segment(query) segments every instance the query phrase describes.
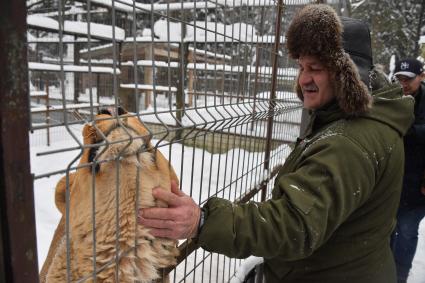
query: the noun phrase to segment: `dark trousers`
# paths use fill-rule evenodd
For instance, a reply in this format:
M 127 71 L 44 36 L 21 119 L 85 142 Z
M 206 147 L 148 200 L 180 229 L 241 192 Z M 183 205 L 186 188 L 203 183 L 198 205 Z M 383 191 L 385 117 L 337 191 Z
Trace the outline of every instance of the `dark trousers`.
M 397 217 L 397 224 L 391 239 L 391 249 L 392 249 L 396 265 L 398 282 L 406 282 L 410 270 L 412 266 L 412 262 L 415 254 L 418 240 L 418 230 L 420 221 L 425 217 L 425 206 L 418 206 L 413 208 L 401 207 L 400 206 Z

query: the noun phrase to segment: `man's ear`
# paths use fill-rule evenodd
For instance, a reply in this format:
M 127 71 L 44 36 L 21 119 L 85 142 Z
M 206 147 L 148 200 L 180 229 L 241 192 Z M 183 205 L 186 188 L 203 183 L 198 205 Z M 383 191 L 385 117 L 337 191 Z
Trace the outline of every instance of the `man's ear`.
M 96 142 L 96 131 L 95 127 L 87 123 L 88 124 L 85 124 L 82 132 L 83 138 L 83 142 L 85 145 L 90 144 L 92 144 Z

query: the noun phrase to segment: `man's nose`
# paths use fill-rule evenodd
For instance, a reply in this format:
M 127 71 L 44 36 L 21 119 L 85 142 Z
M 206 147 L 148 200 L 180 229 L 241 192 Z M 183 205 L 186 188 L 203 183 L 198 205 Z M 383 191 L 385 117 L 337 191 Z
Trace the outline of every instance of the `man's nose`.
M 408 81 L 404 80 L 400 80 L 399 82 L 402 87 L 407 87 L 409 83 Z
M 309 84 L 313 82 L 312 76 L 306 73 L 307 72 L 302 72 L 299 77 L 299 81 L 298 79 L 300 85 L 304 85 Z

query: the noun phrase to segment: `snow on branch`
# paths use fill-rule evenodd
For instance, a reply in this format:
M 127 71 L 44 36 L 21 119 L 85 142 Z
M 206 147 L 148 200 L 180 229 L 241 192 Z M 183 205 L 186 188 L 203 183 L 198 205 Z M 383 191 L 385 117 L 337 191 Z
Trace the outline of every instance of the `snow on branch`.
M 115 27 L 115 33 L 113 36 L 113 28 L 112 26 L 94 23 L 90 23 L 90 36 L 95 39 L 105 39 L 110 40 L 114 39 L 118 41 L 123 41 L 125 37 L 125 32 L 122 28 Z M 59 22 L 51 18 L 38 15 L 28 15 L 27 20 L 28 25 L 32 28 L 43 29 L 49 31 L 59 32 Z M 84 22 L 70 21 L 65 21 L 63 31 L 66 34 L 70 34 L 80 36 L 88 37 L 88 23 Z

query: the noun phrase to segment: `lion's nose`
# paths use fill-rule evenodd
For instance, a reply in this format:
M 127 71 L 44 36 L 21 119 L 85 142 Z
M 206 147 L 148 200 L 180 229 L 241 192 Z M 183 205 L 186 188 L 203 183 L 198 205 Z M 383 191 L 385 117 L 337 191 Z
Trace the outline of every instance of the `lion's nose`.
M 129 113 L 123 108 L 123 107 L 119 106 L 118 109 L 118 115 L 121 115 Z
M 116 111 L 114 107 L 104 108 L 100 109 L 99 113 L 97 114 L 104 114 L 114 116 L 117 112 L 118 116 L 123 115 L 128 113 L 123 107 L 119 106 L 118 107 Z
M 107 115 L 111 115 L 112 116 L 111 112 L 106 108 L 102 108 L 98 113 L 98 115 L 103 114 Z

